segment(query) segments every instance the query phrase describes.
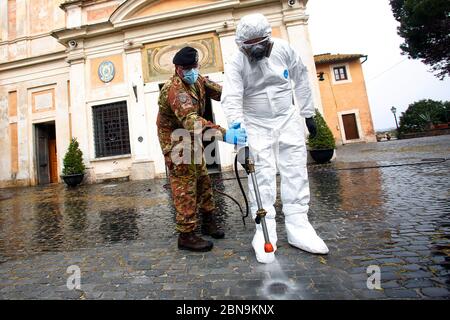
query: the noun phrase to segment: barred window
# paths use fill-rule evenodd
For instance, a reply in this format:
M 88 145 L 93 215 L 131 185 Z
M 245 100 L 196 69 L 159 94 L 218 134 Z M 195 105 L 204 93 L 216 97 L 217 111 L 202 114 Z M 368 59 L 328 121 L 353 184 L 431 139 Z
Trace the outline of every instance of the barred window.
M 340 67 L 335 67 L 334 70 L 335 80 L 338 81 L 342 80 L 346 80 L 348 79 L 347 74 L 346 67 L 344 66 L 338 66 Z
M 94 134 L 96 158 L 111 156 L 122 155 L 131 153 L 130 146 L 128 121 L 126 100 L 119 102 L 95 106 L 92 107 L 93 112 Z

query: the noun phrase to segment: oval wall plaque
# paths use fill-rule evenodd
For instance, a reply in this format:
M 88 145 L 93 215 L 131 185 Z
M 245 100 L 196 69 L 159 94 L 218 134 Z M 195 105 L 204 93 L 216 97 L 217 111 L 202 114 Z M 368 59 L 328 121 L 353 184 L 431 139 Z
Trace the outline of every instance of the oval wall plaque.
M 99 66 L 98 71 L 98 75 L 101 81 L 103 81 L 105 83 L 112 81 L 115 75 L 115 68 L 114 64 L 110 61 L 103 61 Z

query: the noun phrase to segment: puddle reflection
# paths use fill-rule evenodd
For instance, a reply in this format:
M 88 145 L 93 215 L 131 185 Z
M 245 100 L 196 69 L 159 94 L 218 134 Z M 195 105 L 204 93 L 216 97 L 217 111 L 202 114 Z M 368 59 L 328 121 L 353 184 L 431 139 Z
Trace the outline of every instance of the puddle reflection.
M 114 242 L 125 240 L 136 240 L 139 234 L 139 229 L 137 223 L 138 214 L 135 208 L 128 208 L 124 209 L 118 208 L 111 210 L 103 210 L 99 213 L 101 218 L 99 230 L 104 240 Z
M 63 219 L 58 202 L 44 202 L 42 203 L 37 203 L 33 208 L 35 225 L 34 223 L 33 244 L 41 251 L 55 250 L 61 247 L 64 237 L 62 232 L 63 224 Z

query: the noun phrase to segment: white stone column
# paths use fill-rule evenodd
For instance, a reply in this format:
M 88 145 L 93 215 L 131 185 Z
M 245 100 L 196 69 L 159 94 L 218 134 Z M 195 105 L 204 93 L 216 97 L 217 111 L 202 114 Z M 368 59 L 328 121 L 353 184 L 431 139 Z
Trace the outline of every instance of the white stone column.
M 82 9 L 80 4 L 75 4 L 66 7 L 66 27 L 69 28 L 73 28 L 80 27 L 82 24 Z
M 310 40 L 308 28 L 308 16 L 303 13 L 294 15 L 284 16 L 284 20 L 286 27 L 290 43 L 298 52 L 303 62 L 307 68 L 314 101 L 314 106 L 319 109 L 320 112 L 323 113 L 322 101 L 320 96 L 320 92 L 316 69 L 314 61 L 314 57 Z
M 151 159 L 154 164 L 156 177 L 165 177 L 166 171 L 164 158 L 162 152 L 159 141 L 157 130 L 156 122 L 159 109 L 158 102 L 160 92 L 158 82 L 153 82 L 145 84 L 145 103 L 147 114 L 148 121 L 147 122 L 147 129 L 148 143 L 150 143 L 150 149 Z
M 70 107 L 72 131 L 72 136 L 77 139 L 80 149 L 83 153 L 83 161 L 87 168 L 87 178 L 89 182 L 95 182 L 95 176 L 90 165 L 90 159 L 95 157 L 94 150 L 92 156 L 89 149 L 89 137 L 88 132 L 93 129 L 88 127 L 87 109 L 86 102 L 85 64 L 85 58 L 84 53 L 79 52 L 77 53 L 69 53 L 67 61 L 70 65 L 69 78 L 70 76 L 70 101 L 71 99 Z
M 57 85 L 55 89 L 55 126 L 57 150 L 58 176 L 58 180 L 64 166 L 63 161 L 64 157 L 70 142 L 70 126 L 68 125 L 70 121 L 69 112 L 69 106 L 67 85 L 68 75 L 59 75 L 57 79 Z
M 235 28 L 231 23 L 227 23 L 228 27 L 223 29 L 218 30 L 219 35 L 220 39 L 221 51 L 224 67 L 228 64 L 234 54 L 238 49 L 235 43 Z M 233 165 L 235 153 L 234 146 L 223 142 L 218 142 L 219 160 L 221 168 L 224 171 L 231 169 Z M 224 128 L 228 128 L 228 124 L 226 116 L 219 103 L 213 103 L 213 111 L 216 123 Z M 216 81 L 219 79 L 211 79 Z
M 9 150 L 11 150 L 10 143 L 9 122 L 8 107 L 8 95 L 7 91 L 4 87 L 0 87 L 0 150 L 4 151 L 0 155 L 0 168 L 2 168 L 0 171 L 0 181 L 8 180 L 11 179 L 10 164 L 11 155 Z
M 16 179 L 21 180 L 29 180 L 31 173 L 29 169 L 30 165 L 29 165 L 32 160 L 32 156 L 29 154 L 30 146 L 30 141 L 25 137 L 29 137 L 30 130 L 32 127 L 30 125 L 28 103 L 28 94 L 26 84 L 21 83 L 16 86 L 17 92 L 17 118 L 18 140 L 18 152 L 19 170 L 17 174 Z
M 128 109 L 130 136 L 132 151 L 132 159 L 131 180 L 152 179 L 155 175 L 155 167 L 150 155 L 152 141 L 147 133 L 149 123 L 146 108 L 144 93 L 142 63 L 141 55 L 142 45 L 126 45 L 125 51 L 126 55 L 126 79 L 128 79 L 129 99 Z

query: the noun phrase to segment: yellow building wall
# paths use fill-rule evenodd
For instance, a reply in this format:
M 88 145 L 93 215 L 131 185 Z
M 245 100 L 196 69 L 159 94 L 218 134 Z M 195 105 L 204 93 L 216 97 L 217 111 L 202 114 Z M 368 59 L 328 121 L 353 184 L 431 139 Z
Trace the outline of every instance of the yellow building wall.
M 87 9 L 86 12 L 87 23 L 90 24 L 98 22 L 101 20 L 108 20 L 111 14 L 116 10 L 119 5 L 118 3 L 113 3 L 113 4 L 99 8 Z
M 361 64 L 359 60 L 355 60 L 350 62 L 331 64 L 317 64 L 316 67 L 318 73 L 324 72 L 324 81 L 319 81 L 320 92 L 324 110 L 324 117 L 335 138 L 338 143 L 342 143 L 341 131 L 345 128 L 340 128 L 338 112 L 343 112 L 355 109 L 359 110 L 359 115 L 361 126 L 360 136 L 366 141 L 375 141 L 375 135 L 368 97 Z M 346 65 L 349 67 L 347 71 L 351 78 L 350 82 L 334 83 L 334 75 L 331 66 L 337 66 L 339 65 Z
M 0 23 L 6 30 L 2 30 L 3 36 L 8 35 L 3 40 L 8 40 L 0 44 L 0 64 L 12 61 L 41 55 L 64 50 L 64 46 L 58 43 L 49 33 L 53 30 L 65 27 L 65 12 L 59 8 L 59 4 L 65 0 L 36 0 L 30 1 L 20 0 L 7 0 L 7 23 Z M 24 37 L 29 37 L 25 41 Z
M 30 13 L 31 25 L 30 23 L 31 30 L 31 34 L 38 34 L 50 30 L 52 26 L 53 20 L 52 9 L 49 5 L 48 0 L 35 0 L 30 2 Z
M 12 40 L 16 38 L 17 19 L 17 15 L 16 13 L 17 9 L 16 0 L 8 0 L 7 4 L 8 16 L 8 40 Z

